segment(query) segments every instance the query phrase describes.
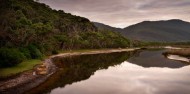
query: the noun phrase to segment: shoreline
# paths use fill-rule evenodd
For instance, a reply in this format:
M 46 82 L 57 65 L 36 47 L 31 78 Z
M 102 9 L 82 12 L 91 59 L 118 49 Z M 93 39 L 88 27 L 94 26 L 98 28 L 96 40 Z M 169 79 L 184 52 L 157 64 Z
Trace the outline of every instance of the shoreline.
M 4 94 L 13 94 L 11 93 L 21 94 L 30 89 L 37 86 L 42 83 L 50 76 L 54 73 L 56 72 L 56 68 L 58 68 L 51 62 L 51 58 L 50 60 L 49 58 L 42 62 L 44 63 L 41 64 L 46 64 L 47 66 L 47 73 L 44 75 L 34 75 L 35 69 L 29 70 L 20 74 L 17 76 L 7 80 L 1 81 L 0 82 L 0 92 L 2 92 Z M 40 66 L 35 66 L 38 67 Z
M 57 55 L 53 55 L 48 58 L 51 58 L 60 57 L 69 56 L 82 55 L 98 54 L 107 53 L 121 52 L 125 52 L 137 50 L 142 49 L 140 48 L 127 48 L 125 49 L 113 49 L 99 50 L 92 51 L 82 52 L 73 52 L 61 53 Z
M 190 63 L 190 59 L 187 58 L 179 55 L 175 55 L 169 54 L 167 56 L 168 59 L 179 61 Z
M 2 94 L 8 94 L 12 93 L 21 94 L 28 90 L 29 90 L 39 85 L 44 82 L 53 74 L 57 71 L 57 67 L 52 61 L 53 58 L 58 57 L 64 57 L 71 56 L 82 55 L 99 54 L 108 53 L 121 52 L 125 52 L 132 51 L 140 49 L 141 48 L 127 48 L 125 49 L 114 49 L 98 50 L 94 51 L 80 52 L 73 52 L 61 53 L 57 55 L 53 55 L 48 57 L 48 58 L 44 60 L 42 64 L 44 64 L 46 65 L 47 73 L 42 75 L 35 75 L 34 72 L 36 71 L 35 69 L 31 70 L 29 70 L 20 74 L 17 76 L 7 80 L 0 81 L 0 92 L 2 92 Z M 39 67 L 38 65 L 37 67 Z
M 190 49 L 188 48 L 182 48 L 178 49 L 170 49 L 163 53 L 163 55 L 164 55 L 169 59 L 181 61 L 190 63 Z

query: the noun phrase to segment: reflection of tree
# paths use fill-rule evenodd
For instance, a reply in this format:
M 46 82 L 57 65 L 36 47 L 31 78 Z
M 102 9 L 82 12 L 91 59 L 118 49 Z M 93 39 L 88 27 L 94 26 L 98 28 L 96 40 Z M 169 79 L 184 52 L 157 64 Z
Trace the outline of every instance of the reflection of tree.
M 135 50 L 132 54 L 131 56 L 133 57 L 137 57 L 141 55 L 139 54 L 144 50 Z
M 59 87 L 63 87 L 68 84 L 72 84 L 72 83 L 87 79 L 97 71 L 97 70 L 102 69 L 106 69 L 111 66 L 114 66 L 120 64 L 124 61 L 126 60 L 134 54 L 134 52 L 122 52 L 120 53 L 102 54 L 90 55 L 86 55 L 76 56 L 64 58 L 57 58 L 53 60 L 62 70 L 61 70 L 57 72 L 44 83 L 43 84 L 28 92 L 26 93 L 40 93 L 49 92 L 53 89 Z

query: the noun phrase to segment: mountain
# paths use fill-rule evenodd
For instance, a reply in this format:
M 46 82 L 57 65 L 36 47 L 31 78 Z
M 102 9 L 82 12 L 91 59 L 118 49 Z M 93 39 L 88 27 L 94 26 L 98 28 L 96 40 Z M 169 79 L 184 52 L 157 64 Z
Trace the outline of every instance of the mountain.
M 181 20 L 175 19 L 171 20 L 163 21 L 146 21 L 133 25 L 130 26 L 123 29 L 124 30 L 119 30 L 120 33 L 128 38 L 132 40 L 136 40 L 150 42 L 189 42 L 190 40 L 190 23 Z M 110 27 L 110 30 L 114 30 L 113 27 Z M 96 26 L 98 26 L 97 24 Z M 117 32 L 117 29 L 116 30 Z
M 120 28 L 110 27 L 112 26 L 107 25 L 97 22 L 93 22 L 95 26 L 102 30 L 102 29 L 109 30 L 113 31 L 120 32 L 123 30 Z
M 126 28 L 124 28 L 124 32 L 123 30 L 122 34 L 131 39 L 147 41 L 166 42 L 183 42 L 190 41 L 190 23 L 180 20 L 169 20 L 167 21 L 146 21 L 130 26 Z

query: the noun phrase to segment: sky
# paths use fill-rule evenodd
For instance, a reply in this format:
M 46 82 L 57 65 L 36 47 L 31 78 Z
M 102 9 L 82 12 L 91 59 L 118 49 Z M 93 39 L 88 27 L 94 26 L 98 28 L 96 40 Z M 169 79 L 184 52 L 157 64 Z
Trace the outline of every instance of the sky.
M 58 10 L 63 10 L 68 13 L 70 13 L 74 15 L 85 17 L 89 19 L 91 21 L 103 23 L 114 27 L 118 27 L 123 28 L 128 26 L 134 24 L 144 21 L 151 21 L 164 20 L 175 19 L 179 19 L 190 22 L 190 0 L 40 0 L 41 3 L 44 3 L 48 5 L 52 8 Z

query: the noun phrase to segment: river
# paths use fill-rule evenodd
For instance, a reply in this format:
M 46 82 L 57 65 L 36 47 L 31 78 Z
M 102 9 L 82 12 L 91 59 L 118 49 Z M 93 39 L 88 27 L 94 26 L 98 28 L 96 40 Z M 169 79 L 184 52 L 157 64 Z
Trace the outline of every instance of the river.
M 64 58 L 58 57 L 53 59 L 53 61 L 60 69 L 54 74 L 45 82 L 37 87 L 36 87 L 25 93 L 30 94 L 189 94 L 190 90 L 190 68 L 189 63 L 185 62 L 178 61 L 167 59 L 162 53 L 166 50 L 159 50 L 153 49 L 155 50 L 140 50 L 128 52 L 119 52 L 103 54 L 87 55 L 73 56 Z

